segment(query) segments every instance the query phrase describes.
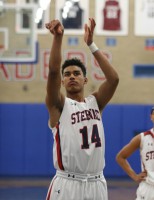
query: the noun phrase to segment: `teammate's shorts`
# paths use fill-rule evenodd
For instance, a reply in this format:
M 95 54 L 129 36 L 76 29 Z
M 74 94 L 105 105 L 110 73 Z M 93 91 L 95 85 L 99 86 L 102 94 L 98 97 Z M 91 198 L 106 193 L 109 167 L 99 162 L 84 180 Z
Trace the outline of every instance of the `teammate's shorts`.
M 151 185 L 147 183 L 144 181 L 140 183 L 136 193 L 137 197 L 136 200 L 154 200 L 154 185 Z
M 68 173 L 60 171 L 57 171 L 56 175 L 54 177 L 51 182 L 46 199 L 47 200 L 108 200 L 108 196 L 107 187 L 106 181 L 102 173 L 100 173 L 93 175 L 84 175 L 73 173 Z

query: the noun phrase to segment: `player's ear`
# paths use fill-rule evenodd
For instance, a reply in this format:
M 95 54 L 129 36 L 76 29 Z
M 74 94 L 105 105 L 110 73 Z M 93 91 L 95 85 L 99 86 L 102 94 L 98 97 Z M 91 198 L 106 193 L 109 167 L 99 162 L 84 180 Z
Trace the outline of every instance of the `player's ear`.
M 151 113 L 150 118 L 153 123 L 154 123 L 154 118 L 152 117 L 153 115 Z
M 85 76 L 85 80 L 84 81 L 86 85 L 88 81 L 88 80 Z
M 64 86 L 64 82 L 63 79 L 61 80 L 62 86 Z

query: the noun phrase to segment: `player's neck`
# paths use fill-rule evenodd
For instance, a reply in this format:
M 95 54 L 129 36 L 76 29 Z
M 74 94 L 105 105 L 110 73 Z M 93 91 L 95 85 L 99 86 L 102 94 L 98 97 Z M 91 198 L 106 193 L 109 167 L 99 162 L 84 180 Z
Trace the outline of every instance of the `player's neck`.
M 84 102 L 84 95 L 80 93 L 67 93 L 67 97 L 79 102 Z

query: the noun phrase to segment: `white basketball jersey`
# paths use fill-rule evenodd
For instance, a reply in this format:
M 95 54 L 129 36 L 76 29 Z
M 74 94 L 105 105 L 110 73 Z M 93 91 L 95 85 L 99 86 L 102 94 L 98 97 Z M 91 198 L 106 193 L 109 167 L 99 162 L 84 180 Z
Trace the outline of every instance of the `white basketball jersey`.
M 154 0 L 145 0 L 141 3 L 143 4 L 142 9 L 143 13 L 145 17 L 146 18 L 148 19 L 146 20 L 151 20 L 149 19 L 153 20 L 154 18 Z
M 152 129 L 146 132 L 142 133 L 141 134 L 141 140 L 140 151 L 142 166 L 142 170 L 146 170 L 148 174 L 146 180 L 147 183 L 154 185 L 154 133 Z
M 105 145 L 104 136 L 104 131 L 103 127 L 102 120 L 96 100 L 94 96 L 91 95 L 86 98 L 84 102 L 78 102 L 66 97 L 62 113 L 60 117 L 59 122 L 56 127 L 52 128 L 51 127 L 54 138 L 53 154 L 54 164 L 55 168 L 59 170 L 63 170 L 76 173 L 87 174 L 97 173 L 102 171 L 105 165 L 104 154 Z

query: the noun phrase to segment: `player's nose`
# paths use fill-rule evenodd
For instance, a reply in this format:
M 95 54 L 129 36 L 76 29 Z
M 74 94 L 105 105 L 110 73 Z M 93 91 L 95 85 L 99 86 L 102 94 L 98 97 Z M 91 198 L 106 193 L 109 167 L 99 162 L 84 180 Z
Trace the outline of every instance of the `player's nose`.
M 75 77 L 73 73 L 70 74 L 70 79 L 74 79 Z

